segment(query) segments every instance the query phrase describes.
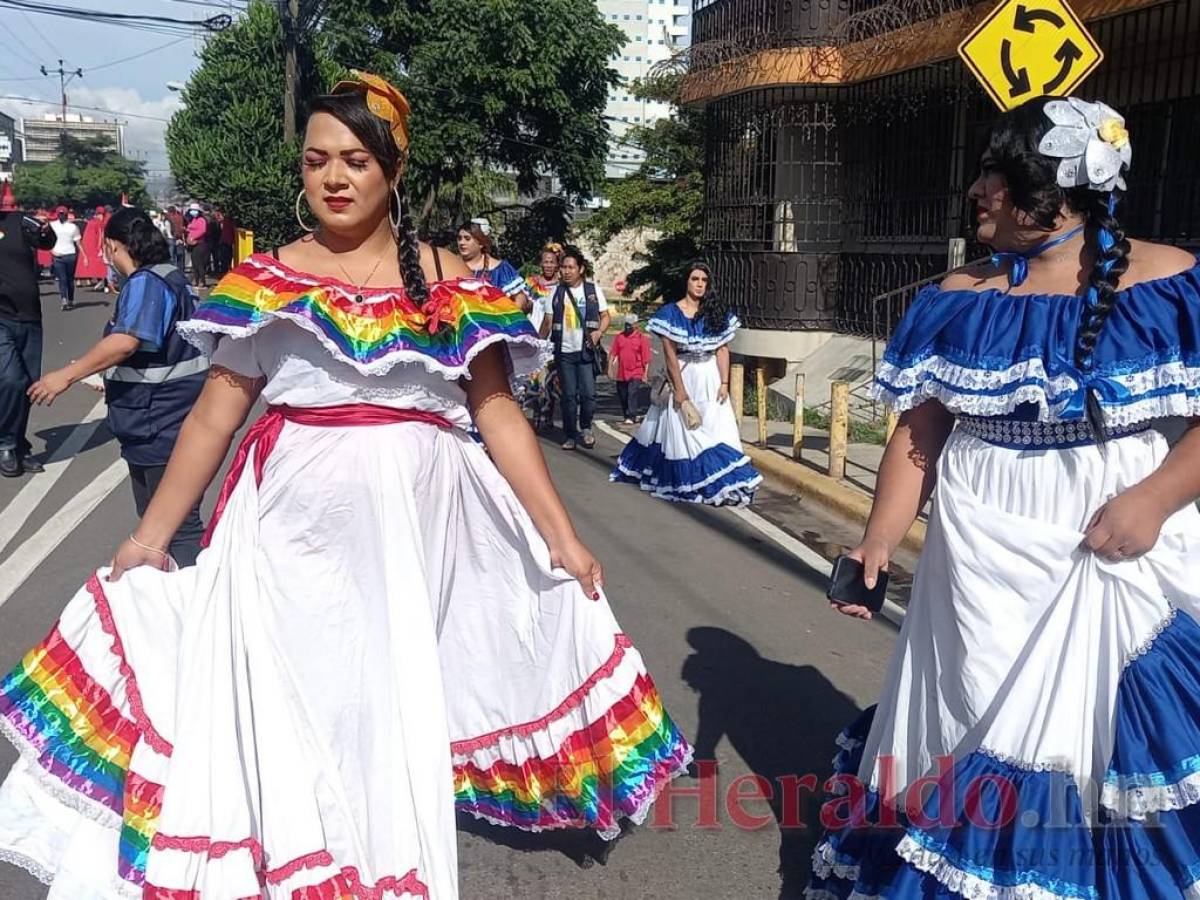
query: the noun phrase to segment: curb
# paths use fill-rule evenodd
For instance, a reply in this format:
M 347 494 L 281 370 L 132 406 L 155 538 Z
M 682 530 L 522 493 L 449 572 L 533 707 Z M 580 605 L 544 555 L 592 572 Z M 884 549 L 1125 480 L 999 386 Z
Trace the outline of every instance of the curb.
M 784 457 L 778 453 L 745 443 L 742 450 L 762 473 L 784 483 L 798 492 L 803 499 L 813 501 L 843 516 L 866 525 L 873 503 L 872 496 L 860 490 Z M 919 554 L 923 548 L 926 531 L 925 522 L 915 521 L 901 542 L 902 548 Z

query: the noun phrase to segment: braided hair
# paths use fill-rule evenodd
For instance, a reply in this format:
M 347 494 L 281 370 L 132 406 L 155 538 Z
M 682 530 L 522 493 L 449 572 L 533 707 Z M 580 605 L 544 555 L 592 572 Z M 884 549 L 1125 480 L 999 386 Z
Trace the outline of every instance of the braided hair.
M 317 96 L 309 103 L 308 114 L 327 113 L 349 128 L 378 163 L 389 183 L 394 183 L 397 187 L 389 201 L 389 215 L 393 222 L 399 221 L 399 227 L 393 231 L 397 246 L 397 261 L 408 296 L 418 307 L 429 300 L 429 290 L 420 259 L 420 243 L 409 210 L 402 173 L 405 160 L 403 153 L 396 144 L 386 122 L 370 111 L 362 93 L 346 92 L 340 94 Z
M 708 279 L 705 295 L 701 298 L 697 316 L 701 321 L 706 332 L 713 335 L 722 333 L 726 327 L 728 320 L 728 312 L 726 306 L 715 289 L 715 281 L 712 271 L 706 263 L 698 261 L 690 264 L 687 268 L 685 275 L 685 288 L 693 272 L 699 271 L 704 273 Z
M 1065 188 L 1057 183 L 1058 160 L 1042 154 L 1038 149 L 1042 138 L 1053 125 L 1043 110 L 1051 98 L 1041 96 L 999 116 L 988 133 L 982 170 L 1003 174 L 1014 207 L 1023 212 L 1039 227 L 1048 231 L 1056 228 L 1062 208 L 1083 216 L 1085 225 L 1085 241 L 1093 256 L 1092 269 L 1088 277 L 1090 303 L 1083 303 L 1072 362 L 1085 379 L 1093 367 L 1093 354 L 1105 323 L 1119 300 L 1118 286 L 1121 277 L 1128 269 L 1129 242 L 1115 214 L 1118 191 L 1103 192 L 1084 187 Z M 1102 410 L 1096 393 L 1089 390 L 1086 401 L 1087 421 L 1093 436 L 1101 441 L 1105 430 Z

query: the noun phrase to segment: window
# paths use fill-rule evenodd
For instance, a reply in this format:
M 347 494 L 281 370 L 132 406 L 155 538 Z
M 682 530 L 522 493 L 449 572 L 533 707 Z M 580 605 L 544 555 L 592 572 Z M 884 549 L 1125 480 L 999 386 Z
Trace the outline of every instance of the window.
M 643 37 L 641 35 L 637 35 L 636 37 L 636 41 L 638 42 L 642 42 L 643 41 Z
M 624 20 L 628 21 L 631 18 L 629 14 L 624 14 Z

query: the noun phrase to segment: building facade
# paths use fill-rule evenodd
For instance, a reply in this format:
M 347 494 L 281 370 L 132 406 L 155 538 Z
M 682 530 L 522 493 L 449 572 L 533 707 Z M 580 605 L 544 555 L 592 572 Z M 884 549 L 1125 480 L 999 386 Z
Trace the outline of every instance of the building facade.
M 61 114 L 46 114 L 39 118 L 23 118 L 22 124 L 25 146 L 25 162 L 49 162 L 59 155 L 61 134 L 65 133 L 75 139 L 84 140 L 102 136 L 107 139 L 111 148 L 121 155 L 125 155 L 124 132 L 121 123 L 110 121 L 98 121 L 91 117 L 67 114 L 65 120 Z
M 622 82 L 609 91 L 606 115 L 612 138 L 609 145 L 606 173 L 607 177 L 620 177 L 635 170 L 645 157 L 639 148 L 622 140 L 627 130 L 634 125 L 652 125 L 656 120 L 671 115 L 671 104 L 639 100 L 630 91 L 630 85 L 637 79 L 645 76 L 654 64 L 669 58 L 675 50 L 687 44 L 689 7 L 673 0 L 598 0 L 597 6 L 606 21 L 621 28 L 625 34 L 627 43 L 613 62 Z
M 914 292 L 913 283 L 946 271 L 954 245 L 970 260 L 984 253 L 971 243 L 973 224 L 965 193 L 976 172 L 980 142 L 997 110 L 954 53 L 958 43 L 993 5 L 871 0 L 704 0 L 695 10 L 692 55 L 684 100 L 705 107 L 708 127 L 705 243 L 721 290 L 749 328 L 745 353 L 797 361 L 823 332 L 885 338 Z M 1077 92 L 1080 97 L 1104 100 L 1124 114 L 1136 148 L 1129 190 L 1117 212 L 1130 235 L 1200 248 L 1200 69 L 1194 49 L 1200 39 L 1200 0 L 1072 0 L 1072 6 L 1102 47 L 1106 59 Z
M 0 181 L 11 181 L 14 165 L 23 161 L 22 148 L 17 129 L 17 121 L 12 117 L 0 112 Z

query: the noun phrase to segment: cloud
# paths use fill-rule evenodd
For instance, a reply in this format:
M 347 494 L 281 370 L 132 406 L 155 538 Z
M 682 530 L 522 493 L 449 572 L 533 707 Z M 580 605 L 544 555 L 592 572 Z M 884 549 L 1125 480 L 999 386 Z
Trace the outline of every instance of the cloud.
M 68 88 L 69 112 L 101 120 L 114 119 L 123 122 L 127 156 L 144 161 L 151 171 L 165 171 L 168 167 L 164 138 L 166 125 L 171 116 L 182 105 L 177 94 L 167 93 L 157 99 L 145 99 L 135 89 L 118 87 L 95 88 L 77 83 Z M 45 113 L 58 113 L 61 107 L 51 101 L 31 103 L 5 100 L 0 102 L 0 109 L 18 118 L 39 116 Z

